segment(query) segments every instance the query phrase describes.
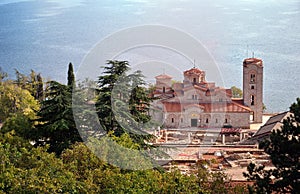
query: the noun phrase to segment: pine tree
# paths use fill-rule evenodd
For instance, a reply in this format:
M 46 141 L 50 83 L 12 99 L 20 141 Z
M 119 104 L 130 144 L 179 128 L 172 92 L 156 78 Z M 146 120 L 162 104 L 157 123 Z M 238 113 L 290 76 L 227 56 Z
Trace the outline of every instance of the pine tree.
M 111 98 L 112 93 L 114 86 L 117 82 L 120 77 L 129 69 L 129 65 L 128 62 L 124 61 L 108 61 L 106 65 L 110 65 L 104 67 L 104 75 L 99 76 L 98 80 L 99 94 L 96 104 L 97 113 L 99 118 L 100 123 L 105 131 L 114 131 L 117 135 L 119 132 L 119 135 L 123 133 L 123 131 L 120 131 L 120 127 L 117 122 L 113 115 L 113 112 L 111 104 L 112 103 Z
M 299 193 L 300 189 L 300 98 L 298 98 L 296 103 L 293 103 L 290 108 L 290 112 L 293 113 L 293 116 L 289 117 L 283 121 L 283 125 L 281 128 L 274 131 L 272 133 L 269 140 L 267 139 L 260 144 L 260 147 L 264 149 L 267 154 L 269 154 L 275 169 L 267 170 L 264 169 L 264 166 L 256 166 L 255 164 L 251 164 L 247 167 L 249 172 L 244 174 L 249 180 L 254 180 L 256 183 L 256 191 L 259 193 L 270 193 L 274 192 L 287 193 Z M 273 183 L 271 183 L 271 178 L 273 179 Z
M 37 145 L 42 145 L 49 144 L 50 146 L 49 151 L 59 154 L 65 149 L 71 146 L 73 143 L 82 141 L 80 135 L 78 131 L 73 117 L 72 104 L 72 94 L 67 86 L 54 81 L 49 82 L 49 87 L 46 93 L 46 99 L 43 101 L 41 110 L 38 113 L 39 119 L 37 120 L 39 123 L 36 127 L 37 130 L 34 132 L 36 135 L 35 140 Z
M 144 140 L 150 137 L 143 133 L 140 128 L 140 124 L 145 123 L 151 119 L 148 115 L 149 104 L 151 99 L 146 91 L 147 90 L 141 86 L 144 84 L 143 77 L 140 71 L 128 75 L 126 74 L 129 70 L 129 65 L 127 61 L 108 61 L 107 64 L 104 68 L 104 74 L 100 76 L 98 80 L 99 94 L 96 104 L 96 108 L 100 123 L 105 131 L 113 131 L 115 136 L 120 136 L 124 133 L 128 133 L 133 140 L 141 144 L 144 144 Z
M 143 80 L 144 76 L 143 76 L 141 71 L 137 71 L 130 75 L 132 92 L 131 90 L 131 92 L 129 104 L 130 106 L 130 111 L 133 116 L 135 120 L 135 121 L 145 123 L 149 121 L 150 120 L 150 116 L 148 113 L 150 105 L 150 103 L 152 100 L 149 93 L 145 87 L 141 87 L 145 85 L 145 81 Z

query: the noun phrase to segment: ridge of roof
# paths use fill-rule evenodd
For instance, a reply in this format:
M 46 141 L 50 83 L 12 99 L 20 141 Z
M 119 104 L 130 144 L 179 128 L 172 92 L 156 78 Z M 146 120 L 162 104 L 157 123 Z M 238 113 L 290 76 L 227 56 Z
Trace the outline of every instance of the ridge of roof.
M 268 120 L 262 127 L 265 126 L 272 125 L 270 124 L 278 123 L 278 122 L 282 123 L 282 119 L 284 119 L 284 118 L 289 112 L 290 111 L 286 111 L 281 113 L 280 113 L 276 115 L 271 116 Z M 275 120 L 272 122 L 267 122 L 277 117 L 281 118 L 279 117 L 281 116 L 283 117 L 279 120 Z
M 172 79 L 172 76 L 165 74 L 161 74 L 159 75 L 158 75 L 154 78 L 159 79 Z

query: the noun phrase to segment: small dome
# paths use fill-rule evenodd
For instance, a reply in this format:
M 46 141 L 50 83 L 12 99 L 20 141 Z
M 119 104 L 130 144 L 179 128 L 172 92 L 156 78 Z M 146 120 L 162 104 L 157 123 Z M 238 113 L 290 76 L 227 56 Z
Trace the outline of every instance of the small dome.
M 192 69 L 184 71 L 184 75 L 190 75 L 194 74 L 199 75 L 203 73 L 204 71 L 201 70 L 197 68 L 192 68 Z

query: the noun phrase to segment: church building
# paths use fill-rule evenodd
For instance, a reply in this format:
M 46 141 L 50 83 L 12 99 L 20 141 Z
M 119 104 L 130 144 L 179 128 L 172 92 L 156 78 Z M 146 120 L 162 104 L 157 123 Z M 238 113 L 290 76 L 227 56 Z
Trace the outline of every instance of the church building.
M 154 119 L 162 121 L 165 128 L 242 128 L 249 129 L 251 122 L 262 123 L 263 103 L 263 63 L 261 59 L 253 58 L 246 58 L 243 63 L 243 98 L 239 99 L 233 98 L 231 89 L 219 87 L 213 82 L 206 81 L 206 72 L 195 67 L 183 72 L 184 78 L 183 82 L 177 83 L 172 83 L 172 77 L 168 75 L 164 74 L 156 76 L 155 90 L 152 95 L 157 98 L 152 105 L 153 109 L 151 114 Z

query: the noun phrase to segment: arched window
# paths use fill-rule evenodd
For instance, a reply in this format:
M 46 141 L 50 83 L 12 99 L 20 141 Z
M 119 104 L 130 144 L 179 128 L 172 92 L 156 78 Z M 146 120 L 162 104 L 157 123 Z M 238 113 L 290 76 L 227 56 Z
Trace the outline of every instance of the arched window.
M 196 78 L 193 78 L 193 83 L 196 83 Z
M 230 116 L 229 115 L 225 115 L 225 124 L 229 124 L 230 122 Z
M 165 87 L 163 87 L 163 93 L 165 93 Z
M 255 105 L 255 99 L 254 95 L 251 95 L 251 104 L 252 106 Z
M 204 83 L 204 75 L 201 75 L 201 79 L 200 77 L 202 83 L 203 81 Z
M 209 119 L 207 117 L 206 122 L 207 123 L 209 123 Z
M 173 119 L 172 117 L 171 122 L 174 123 L 174 118 Z
M 251 112 L 250 115 L 250 120 L 253 121 L 254 121 L 255 116 L 254 118 L 254 112 Z
M 255 74 L 250 74 L 250 81 L 251 83 L 255 83 Z

